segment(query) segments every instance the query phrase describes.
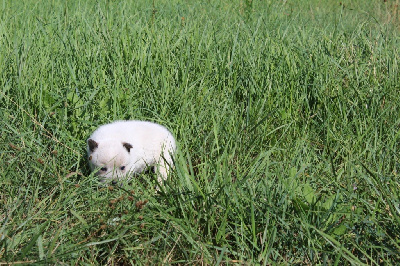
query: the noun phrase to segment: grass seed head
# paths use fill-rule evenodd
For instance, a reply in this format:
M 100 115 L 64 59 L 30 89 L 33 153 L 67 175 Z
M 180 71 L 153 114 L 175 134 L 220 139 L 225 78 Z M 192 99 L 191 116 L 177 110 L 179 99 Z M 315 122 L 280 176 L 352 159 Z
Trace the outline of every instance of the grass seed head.
M 145 200 L 143 201 L 137 201 L 136 204 L 135 203 L 137 209 L 139 210 L 143 209 L 144 205 L 146 205 L 148 201 L 149 200 Z

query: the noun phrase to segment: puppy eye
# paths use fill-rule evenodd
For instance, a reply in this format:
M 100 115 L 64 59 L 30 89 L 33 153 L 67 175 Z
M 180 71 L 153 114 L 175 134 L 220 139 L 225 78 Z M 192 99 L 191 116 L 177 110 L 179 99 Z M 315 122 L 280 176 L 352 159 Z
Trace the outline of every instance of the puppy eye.
M 106 170 L 107 172 L 107 168 L 106 167 L 102 167 L 100 170 L 105 172 Z
M 121 166 L 120 169 L 121 170 L 123 171 L 125 168 L 125 166 Z

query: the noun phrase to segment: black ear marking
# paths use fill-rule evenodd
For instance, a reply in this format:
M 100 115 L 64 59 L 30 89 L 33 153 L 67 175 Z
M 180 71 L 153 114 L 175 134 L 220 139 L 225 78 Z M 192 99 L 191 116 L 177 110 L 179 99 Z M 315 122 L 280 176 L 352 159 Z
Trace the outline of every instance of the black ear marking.
M 134 148 L 133 147 L 131 144 L 124 142 L 122 143 L 124 147 L 125 147 L 129 154 L 130 150 L 130 149 Z
M 95 141 L 91 139 L 88 139 L 87 143 L 88 143 L 89 150 L 92 152 L 94 152 L 95 149 L 98 148 L 98 143 Z

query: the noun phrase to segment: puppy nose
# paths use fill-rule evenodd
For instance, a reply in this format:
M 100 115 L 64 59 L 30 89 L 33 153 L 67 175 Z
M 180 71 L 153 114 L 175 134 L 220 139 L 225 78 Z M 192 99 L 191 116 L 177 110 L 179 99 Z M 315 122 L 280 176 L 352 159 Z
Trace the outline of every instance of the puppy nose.
M 117 183 L 117 181 L 112 181 L 112 185 L 116 185 Z

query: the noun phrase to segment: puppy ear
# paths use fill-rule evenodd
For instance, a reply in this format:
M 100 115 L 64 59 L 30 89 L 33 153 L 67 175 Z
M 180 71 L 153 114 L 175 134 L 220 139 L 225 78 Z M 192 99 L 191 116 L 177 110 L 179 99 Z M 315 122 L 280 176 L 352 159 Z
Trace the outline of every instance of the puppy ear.
M 122 143 L 124 147 L 125 147 L 129 154 L 131 148 L 133 148 L 133 146 L 131 144 L 124 142 Z
M 95 149 L 98 148 L 98 143 L 95 141 L 91 139 L 88 139 L 87 143 L 88 143 L 89 150 L 92 152 L 94 152 Z

